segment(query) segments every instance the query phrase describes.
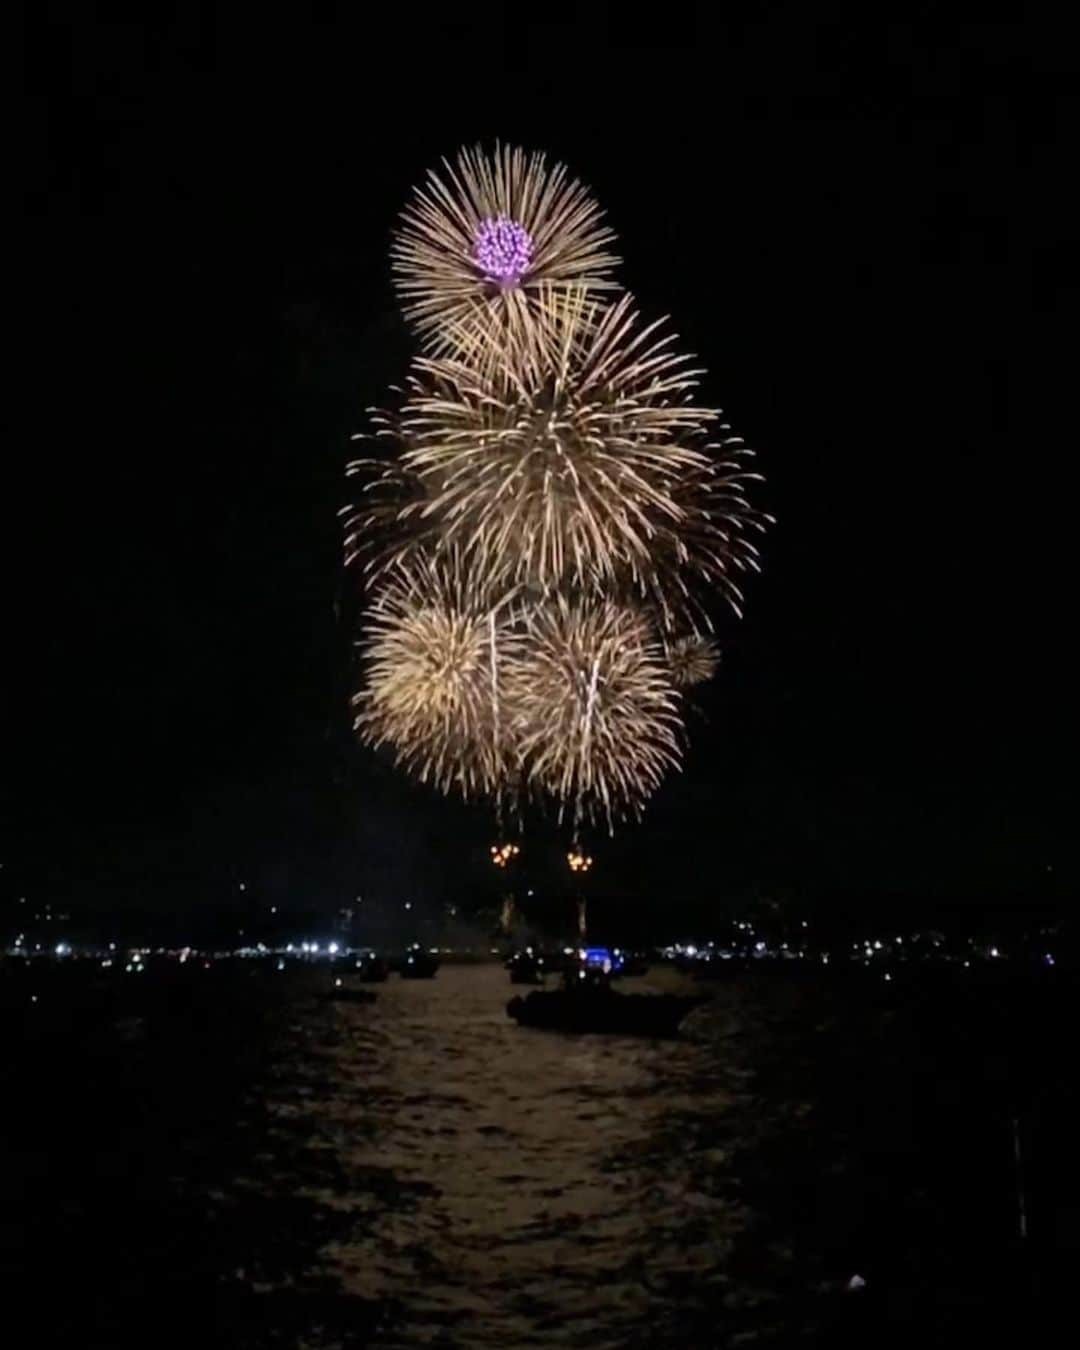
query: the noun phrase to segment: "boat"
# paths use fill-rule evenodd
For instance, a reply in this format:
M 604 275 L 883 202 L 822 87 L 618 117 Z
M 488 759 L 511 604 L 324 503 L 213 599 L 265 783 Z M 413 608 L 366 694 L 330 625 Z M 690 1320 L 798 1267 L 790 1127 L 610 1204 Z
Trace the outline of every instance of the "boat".
M 692 1010 L 710 1000 L 701 996 L 681 996 L 666 994 L 623 994 L 610 988 L 591 984 L 579 989 L 571 987 L 556 991 L 535 991 L 524 997 L 518 996 L 507 1002 L 507 1014 L 521 1026 L 575 1033 L 593 1033 L 653 1037 L 670 1037 L 676 1035 L 683 1020 Z

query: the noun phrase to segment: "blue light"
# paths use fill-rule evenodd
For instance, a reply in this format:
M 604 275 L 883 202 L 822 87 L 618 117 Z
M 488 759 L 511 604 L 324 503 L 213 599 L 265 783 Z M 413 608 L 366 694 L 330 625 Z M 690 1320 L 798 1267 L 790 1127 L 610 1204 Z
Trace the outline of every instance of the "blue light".
M 618 953 L 614 953 L 606 947 L 590 947 L 584 949 L 583 961 L 587 969 L 607 969 L 611 971 L 616 971 L 622 968 L 624 961 L 622 955 Z

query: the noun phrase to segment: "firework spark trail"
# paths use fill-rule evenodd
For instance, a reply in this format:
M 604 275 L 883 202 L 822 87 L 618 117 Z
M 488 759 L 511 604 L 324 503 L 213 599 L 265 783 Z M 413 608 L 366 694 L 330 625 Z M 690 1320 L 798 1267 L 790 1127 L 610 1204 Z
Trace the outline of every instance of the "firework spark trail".
M 598 655 L 594 659 L 590 677 L 581 739 L 581 747 L 582 771 L 579 776 L 577 797 L 575 801 L 574 822 L 574 837 L 576 846 L 583 817 L 583 806 L 582 781 L 585 776 L 586 761 L 588 753 L 592 722 L 598 688 L 600 664 Z
M 499 741 L 498 665 L 497 657 L 496 618 L 493 609 L 489 615 L 489 649 L 492 711 L 492 730 L 494 754 L 497 762 L 500 754 Z

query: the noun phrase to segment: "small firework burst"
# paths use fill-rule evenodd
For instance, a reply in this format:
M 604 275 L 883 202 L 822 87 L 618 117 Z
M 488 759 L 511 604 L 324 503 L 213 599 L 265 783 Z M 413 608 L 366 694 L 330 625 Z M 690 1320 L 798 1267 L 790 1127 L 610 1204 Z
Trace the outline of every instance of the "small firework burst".
M 390 744 L 398 760 L 412 775 L 444 792 L 459 790 L 467 799 L 481 795 L 500 798 L 515 777 L 513 747 L 503 731 L 500 710 L 500 666 L 512 653 L 516 642 L 511 603 L 496 604 L 445 561 L 418 558 L 388 576 L 366 615 L 365 680 L 354 700 L 356 730 L 372 746 Z
M 666 656 L 675 684 L 683 688 L 706 682 L 714 677 L 720 663 L 720 651 L 715 642 L 707 637 L 695 634 L 675 638 L 666 645 Z
M 738 611 L 741 573 L 758 566 L 751 534 L 766 520 L 746 501 L 750 452 L 691 397 L 700 372 L 670 348 L 674 339 L 660 324 L 640 325 L 628 296 L 603 310 L 581 289 L 541 293 L 537 322 L 514 325 L 495 341 L 476 340 L 463 357 L 417 361 L 400 414 L 379 429 L 402 446 L 399 457 L 376 467 L 365 503 L 349 515 L 349 539 L 383 538 L 385 558 L 396 560 L 413 543 L 429 548 L 453 547 L 479 575 L 550 594 L 561 587 L 635 596 L 657 606 L 666 628 L 695 607 L 694 583 L 717 587 Z M 371 471 L 373 461 L 357 461 L 354 472 Z
M 682 734 L 679 698 L 649 622 L 641 612 L 608 602 L 581 604 L 561 596 L 530 614 L 525 641 L 509 657 L 507 682 L 515 712 L 517 745 L 525 779 L 532 791 L 557 799 L 561 814 L 569 807 L 576 827 L 583 819 L 604 820 L 611 827 L 616 819 L 638 813 L 669 770 L 680 767 Z
M 608 275 L 619 260 L 608 251 L 615 235 L 601 223 L 602 213 L 583 186 L 559 163 L 549 168 L 544 155 L 498 145 L 490 156 L 479 148 L 461 150 L 455 167 L 445 161 L 443 175 L 432 171 L 404 213 L 391 252 L 395 283 L 406 315 L 430 350 L 449 350 L 455 334 L 475 322 L 487 327 L 509 316 L 528 316 L 540 287 L 579 284 L 596 290 L 613 287 Z

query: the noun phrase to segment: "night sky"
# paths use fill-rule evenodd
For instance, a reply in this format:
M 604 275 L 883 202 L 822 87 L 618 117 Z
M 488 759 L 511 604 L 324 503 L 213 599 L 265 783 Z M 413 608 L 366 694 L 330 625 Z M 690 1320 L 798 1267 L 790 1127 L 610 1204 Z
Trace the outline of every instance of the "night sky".
M 620 239 L 624 280 L 649 315 L 667 314 L 710 372 L 704 393 L 759 452 L 764 505 L 777 516 L 743 622 L 721 619 L 725 664 L 694 712 L 687 770 L 659 793 L 641 826 L 594 843 L 597 886 L 629 904 L 734 903 L 749 894 L 789 894 L 821 905 L 1013 902 L 1067 889 L 1074 874 L 1072 769 L 1062 744 L 1068 614 L 1053 476 L 1063 430 L 1040 425 L 1025 367 L 1056 303 L 1032 318 L 1039 278 L 1054 278 L 1067 238 L 1052 198 L 1076 171 L 1053 41 L 1036 57 L 1011 26 L 725 24 L 685 6 L 663 34 L 614 6 L 589 6 L 588 21 L 469 6 L 458 24 L 435 25 L 407 6 L 399 28 L 348 19 L 248 27 L 195 5 L 130 24 L 51 8 L 30 40 L 26 255 L 8 252 L 9 285 L 33 297 L 16 339 L 20 423 L 8 449 L 12 553 L 4 859 L 53 895 L 169 907 L 216 902 L 243 875 L 273 895 L 331 905 L 356 892 L 436 903 L 489 890 L 491 818 L 413 787 L 350 737 L 357 586 L 342 571 L 338 517 L 350 440 L 413 350 L 390 293 L 388 237 L 413 182 L 462 143 L 499 138 L 552 152 L 594 189 Z M 538 876 L 566 838 L 534 823 L 529 834 Z

